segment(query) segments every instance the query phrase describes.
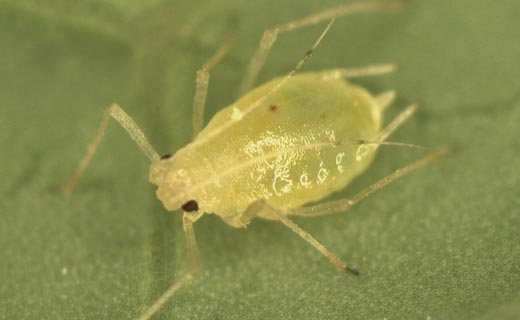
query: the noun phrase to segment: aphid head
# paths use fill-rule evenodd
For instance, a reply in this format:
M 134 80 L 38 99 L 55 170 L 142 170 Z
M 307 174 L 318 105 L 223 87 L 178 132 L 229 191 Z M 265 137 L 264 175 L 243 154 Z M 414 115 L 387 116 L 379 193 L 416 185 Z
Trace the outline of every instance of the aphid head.
M 190 188 L 194 183 L 192 176 L 185 168 L 189 162 L 185 153 L 179 152 L 175 154 L 167 154 L 162 156 L 160 160 L 152 164 L 150 170 L 150 182 L 158 186 L 156 194 L 168 211 L 172 211 L 181 209 L 187 212 L 199 211 L 198 201 L 196 201 L 197 197 L 189 192 Z
M 151 183 L 156 185 L 158 186 L 162 183 L 164 179 L 165 173 L 170 165 L 171 165 L 168 160 L 169 159 L 173 157 L 173 156 L 174 155 L 169 153 L 162 156 L 161 157 L 159 161 L 152 163 L 151 167 L 150 168 L 149 179 Z

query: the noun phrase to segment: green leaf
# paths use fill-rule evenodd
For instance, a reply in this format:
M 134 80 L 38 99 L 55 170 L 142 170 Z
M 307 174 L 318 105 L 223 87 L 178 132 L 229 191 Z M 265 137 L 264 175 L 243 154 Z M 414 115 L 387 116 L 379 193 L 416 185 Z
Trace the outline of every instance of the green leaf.
M 338 19 L 304 70 L 365 65 L 393 61 L 402 67 L 397 74 L 357 81 L 375 92 L 395 88 L 400 98 L 388 111 L 387 121 L 407 104 L 418 101 L 422 108 L 394 135 L 393 140 L 432 146 L 453 145 L 460 147 L 442 160 L 382 189 L 345 215 L 295 221 L 363 274 L 358 278 L 338 273 L 320 254 L 279 223 L 256 220 L 245 230 L 232 229 L 211 214 L 195 225 L 202 259 L 202 275 L 182 291 L 153 319 L 516 319 L 520 313 L 519 158 L 520 89 L 518 78 L 520 1 L 506 0 L 499 1 L 437 1 L 406 1 L 400 13 L 358 14 Z M 157 200 L 147 178 L 148 162 L 120 127 L 111 123 L 100 148 L 72 195 L 67 199 L 50 191 L 71 173 L 97 128 L 103 110 L 112 102 L 118 102 L 138 123 L 161 154 L 175 151 L 191 140 L 191 110 L 195 72 L 219 46 L 230 24 L 240 32 L 235 48 L 212 70 L 206 119 L 236 98 L 241 77 L 264 29 L 337 5 L 342 1 L 207 1 L 191 2 L 96 0 L 74 1 L 0 1 L 0 175 L 2 179 L 0 186 L 0 319 L 131 319 L 142 313 L 184 270 L 184 240 L 179 212 L 167 212 Z M 323 29 L 324 24 L 280 35 L 259 78 L 260 83 L 289 71 Z M 380 152 L 370 170 L 337 197 L 349 195 L 399 167 L 423 155 L 419 152 L 386 147 Z

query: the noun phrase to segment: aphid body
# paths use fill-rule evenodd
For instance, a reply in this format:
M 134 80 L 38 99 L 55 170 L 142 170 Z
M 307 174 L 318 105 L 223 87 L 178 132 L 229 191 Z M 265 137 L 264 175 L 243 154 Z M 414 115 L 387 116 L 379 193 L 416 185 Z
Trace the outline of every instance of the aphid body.
M 280 209 L 297 208 L 308 202 L 319 200 L 334 191 L 342 189 L 369 165 L 373 157 L 375 149 L 361 156 L 357 151 L 360 145 L 319 145 L 324 142 L 364 140 L 375 140 L 380 130 L 382 108 L 366 90 L 341 79 L 326 79 L 324 73 L 303 73 L 295 76 L 282 88 L 269 97 L 256 110 L 242 118 L 244 110 L 274 87 L 281 79 L 277 78 L 249 92 L 236 102 L 217 113 L 205 128 L 198 134 L 193 143 L 178 151 L 171 157 L 151 164 L 150 181 L 158 186 L 157 195 L 168 210 L 176 210 L 189 201 L 194 199 L 198 204 L 199 210 L 208 213 L 215 213 L 234 226 L 240 227 L 243 214 L 252 203 L 262 199 L 270 206 Z M 217 128 L 230 120 L 236 123 L 209 143 L 196 144 Z M 260 211 L 258 217 L 276 219 L 269 212 Z M 308 145 L 308 149 L 300 148 Z

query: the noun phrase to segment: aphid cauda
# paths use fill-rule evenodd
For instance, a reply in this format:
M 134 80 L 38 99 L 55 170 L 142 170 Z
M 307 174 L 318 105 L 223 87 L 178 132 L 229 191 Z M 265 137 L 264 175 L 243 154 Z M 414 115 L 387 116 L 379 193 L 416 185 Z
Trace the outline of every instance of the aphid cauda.
M 148 319 L 183 286 L 194 278 L 199 271 L 199 257 L 193 224 L 206 213 L 215 213 L 233 227 L 244 227 L 255 217 L 280 221 L 323 254 L 340 271 L 348 271 L 358 276 L 358 271 L 349 267 L 314 238 L 295 224 L 289 217 L 293 215 L 311 217 L 348 211 L 354 205 L 372 193 L 398 178 L 441 157 L 446 151 L 441 149 L 392 173 L 350 198 L 304 207 L 307 203 L 319 200 L 343 188 L 369 166 L 379 145 L 388 145 L 421 148 L 415 145 L 385 141 L 387 137 L 412 115 L 417 106 L 410 105 L 385 127 L 381 129 L 383 111 L 395 97 L 393 90 L 373 97 L 368 91 L 344 80 L 353 77 L 385 74 L 395 70 L 395 64 L 379 65 L 353 69 L 336 69 L 310 73 L 297 73 L 319 44 L 332 25 L 335 17 L 349 13 L 378 11 L 392 6 L 381 1 L 346 5 L 266 30 L 247 70 L 241 89 L 242 97 L 216 114 L 204 129 L 202 119 L 209 79 L 209 70 L 232 45 L 229 39 L 197 73 L 193 118 L 194 140 L 176 153 L 160 157 L 134 121 L 116 104 L 111 105 L 106 111 L 96 134 L 74 174 L 63 186 L 63 192 L 70 192 L 91 159 L 111 116 L 120 123 L 151 161 L 150 181 L 158 186 L 157 195 L 168 211 L 183 210 L 183 226 L 187 243 L 187 270 L 139 319 Z M 311 48 L 287 75 L 274 79 L 255 89 L 250 90 L 278 34 L 330 19 L 329 23 Z

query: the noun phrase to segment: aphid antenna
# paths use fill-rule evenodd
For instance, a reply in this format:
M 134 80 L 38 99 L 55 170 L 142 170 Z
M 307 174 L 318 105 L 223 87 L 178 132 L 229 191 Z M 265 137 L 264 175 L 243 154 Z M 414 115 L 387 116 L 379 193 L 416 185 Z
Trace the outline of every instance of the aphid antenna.
M 382 111 L 386 109 L 395 99 L 396 95 L 396 91 L 395 90 L 391 90 L 382 93 L 377 96 L 376 97 L 377 105 L 380 106 L 381 110 Z

